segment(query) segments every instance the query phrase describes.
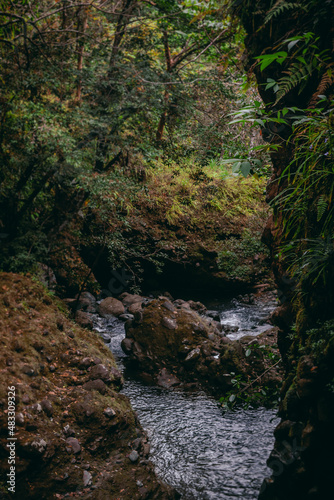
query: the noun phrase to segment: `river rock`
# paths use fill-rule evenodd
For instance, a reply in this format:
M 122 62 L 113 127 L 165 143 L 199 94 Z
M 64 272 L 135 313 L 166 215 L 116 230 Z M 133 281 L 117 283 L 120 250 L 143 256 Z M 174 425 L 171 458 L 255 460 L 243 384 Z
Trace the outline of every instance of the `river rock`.
M 192 309 L 200 314 L 204 314 L 207 310 L 207 309 L 205 306 L 205 305 L 198 301 L 197 302 L 190 300 L 189 299 L 188 303 L 191 308 Z
M 125 307 L 128 307 L 135 303 L 142 303 L 144 299 L 144 298 L 139 295 L 135 294 L 132 294 L 125 292 L 119 296 L 120 301 L 121 300 Z
M 121 314 L 118 318 L 122 320 L 122 321 L 133 320 L 134 318 L 133 314 L 125 313 L 123 314 Z
M 196 311 L 192 310 L 188 303 L 185 308 L 182 300 L 177 301 L 178 309 L 166 307 L 166 300 L 164 296 L 153 301 L 142 310 L 142 318 L 140 323 L 132 322 L 127 325 L 125 338 L 122 343 L 122 348 L 129 356 L 127 363 L 146 379 L 150 377 L 154 382 L 164 387 L 171 387 L 178 384 L 180 380 L 204 383 L 217 388 L 222 392 L 227 387 L 225 374 L 231 371 L 240 372 L 243 368 L 242 361 L 245 357 L 241 344 L 226 344 L 221 342 L 221 336 L 217 334 L 217 330 L 213 321 L 201 317 Z M 215 354 L 219 353 L 218 359 L 213 363 L 212 352 Z M 202 352 L 201 347 L 205 343 L 209 346 Z
M 136 302 L 135 302 L 128 307 L 128 312 L 133 315 L 138 311 L 140 311 L 142 308 L 142 302 L 140 301 Z
M 101 302 L 98 307 L 98 311 L 101 316 L 105 318 L 109 318 L 113 316 L 117 317 L 123 314 L 124 314 L 125 310 L 124 306 L 121 301 L 118 300 L 112 297 L 108 297 L 101 301 Z
M 220 315 L 218 311 L 212 310 L 207 310 L 205 314 L 209 317 L 213 319 L 218 322 L 220 321 Z
M 134 450 L 130 453 L 129 457 L 130 461 L 134 463 L 135 462 L 138 460 L 139 456 L 138 452 L 135 450 Z
M 90 292 L 86 291 L 85 291 L 80 294 L 80 297 L 78 294 L 75 296 L 76 308 L 82 310 L 86 312 L 94 313 L 97 311 L 97 307 L 96 298 Z

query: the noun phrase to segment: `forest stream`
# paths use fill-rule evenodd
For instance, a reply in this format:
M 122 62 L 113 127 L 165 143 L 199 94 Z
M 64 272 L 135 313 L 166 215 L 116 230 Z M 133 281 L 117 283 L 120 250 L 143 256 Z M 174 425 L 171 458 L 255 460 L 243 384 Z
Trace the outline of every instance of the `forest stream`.
M 159 387 L 146 385 L 134 379 L 125 371 L 125 384 L 122 392 L 129 397 L 130 401 L 150 439 L 151 448 L 150 459 L 154 463 L 158 476 L 181 493 L 183 499 L 227 499 L 234 498 L 249 500 L 257 498 L 263 479 L 269 472 L 266 462 L 274 441 L 273 430 L 278 422 L 275 411 L 262 408 L 254 409 L 223 410 L 214 398 L 201 390 L 187 391 L 180 389 L 169 390 Z M 270 327 L 264 320 L 275 307 L 275 301 L 246 304 L 234 299 L 226 301 L 215 301 L 207 305 L 218 310 L 222 324 L 234 327 L 228 336 L 233 340 L 246 335 L 257 335 Z M 110 321 L 96 317 L 95 329 L 105 340 L 115 356 L 120 369 L 124 371 L 124 354 L 121 348 L 121 342 L 125 335 L 123 322 L 114 319 Z

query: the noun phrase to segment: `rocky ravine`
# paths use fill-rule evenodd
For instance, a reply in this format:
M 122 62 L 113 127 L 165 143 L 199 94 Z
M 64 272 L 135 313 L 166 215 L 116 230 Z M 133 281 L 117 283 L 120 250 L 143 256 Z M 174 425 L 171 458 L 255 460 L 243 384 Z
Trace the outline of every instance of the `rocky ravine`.
M 0 498 L 9 498 L 7 481 L 9 472 L 7 439 L 8 435 L 8 387 L 15 387 L 16 425 L 15 432 L 15 454 L 16 498 L 48 499 L 72 496 L 89 499 L 178 499 L 178 494 L 160 482 L 155 476 L 151 463 L 147 460 L 149 449 L 146 437 L 126 397 L 118 392 L 122 384 L 122 377 L 116 367 L 112 354 L 96 335 L 81 328 L 70 320 L 62 303 L 53 298 L 42 286 L 28 277 L 4 273 L 0 277 L 0 320 L 1 328 L 0 351 L 1 380 L 0 399 L 0 469 L 1 473 Z

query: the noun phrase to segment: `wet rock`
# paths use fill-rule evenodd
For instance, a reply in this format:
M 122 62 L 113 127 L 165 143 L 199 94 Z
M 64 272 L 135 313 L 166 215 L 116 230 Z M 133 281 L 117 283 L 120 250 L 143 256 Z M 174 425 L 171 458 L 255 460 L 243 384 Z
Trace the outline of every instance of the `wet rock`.
M 150 444 L 146 442 L 142 446 L 142 453 L 144 457 L 148 457 L 150 453 Z
M 201 336 L 207 337 L 209 330 L 211 331 L 211 334 L 214 330 L 211 328 L 210 330 L 210 324 L 205 324 L 201 322 L 196 322 L 198 323 L 192 323 L 191 325 L 192 329 L 195 334 L 199 334 Z
M 157 376 L 157 382 L 161 387 L 170 388 L 174 386 L 180 385 L 180 381 L 176 376 L 172 374 L 165 368 L 161 369 L 163 370 L 160 370 Z
M 143 318 L 140 324 L 131 323 L 126 332 L 126 338 L 122 343 L 122 348 L 129 356 L 126 361 L 132 368 L 139 372 L 141 378 L 167 388 L 180 384 L 180 380 L 187 383 L 190 379 L 201 381 L 210 387 L 211 392 L 219 388 L 220 393 L 227 385 L 223 375 L 232 371 L 239 372 L 243 369 L 240 360 L 244 358 L 244 353 L 242 347 L 229 341 L 226 345 L 222 343 L 214 322 L 201 317 L 189 307 L 173 311 L 162 306 L 166 303 L 166 299 L 159 299 L 151 302 L 143 311 Z M 208 348 L 205 354 L 201 352 L 201 346 L 208 343 Z
M 121 373 L 117 368 L 113 367 L 110 368 L 111 381 L 112 383 L 120 388 L 123 384 L 123 378 Z
M 135 450 L 134 450 L 130 453 L 129 457 L 130 461 L 134 463 L 138 460 L 139 456 L 138 452 Z
M 105 318 L 109 318 L 113 316 L 117 317 L 123 314 L 124 314 L 125 310 L 124 306 L 121 301 L 118 300 L 112 297 L 107 297 L 106 299 L 102 300 L 98 307 L 98 311 L 101 316 Z
M 218 322 L 220 321 L 220 315 L 218 311 L 212 310 L 207 310 L 205 314 L 209 317 L 213 319 Z
M 142 307 L 142 302 L 136 302 L 132 304 L 131 304 L 128 309 L 128 312 L 133 315 L 138 311 L 141 311 Z
M 129 354 L 132 352 L 133 346 L 133 340 L 129 338 L 124 338 L 121 343 L 121 347 L 125 354 Z
M 134 315 L 133 314 L 125 313 L 126 314 L 121 314 L 118 318 L 122 320 L 123 321 L 133 320 L 134 319 Z
M 66 440 L 66 448 L 69 454 L 70 453 L 77 454 L 81 452 L 81 447 L 79 442 L 76 438 L 70 437 L 69 436 Z
M 111 341 L 110 335 L 108 333 L 104 333 L 100 335 L 103 340 L 106 344 L 110 343 Z
M 80 294 L 79 299 L 78 298 L 78 293 L 75 297 L 75 303 L 77 310 L 82 310 L 86 312 L 93 313 L 97 312 L 97 307 L 96 298 L 89 292 L 85 291 Z
M 224 331 L 226 334 L 235 333 L 239 330 L 239 327 L 236 325 L 225 325 L 223 324 L 222 326 Z

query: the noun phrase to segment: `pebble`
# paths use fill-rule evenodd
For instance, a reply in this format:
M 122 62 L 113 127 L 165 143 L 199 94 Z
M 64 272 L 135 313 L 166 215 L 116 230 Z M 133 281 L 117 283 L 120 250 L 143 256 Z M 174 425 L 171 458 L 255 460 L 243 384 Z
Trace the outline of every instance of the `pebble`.
M 111 342 L 111 339 L 109 335 L 105 333 L 101 335 L 102 338 L 105 343 L 107 344 Z
M 171 318 L 163 317 L 161 323 L 162 325 L 171 330 L 173 330 L 177 329 L 177 322 Z
M 32 449 L 33 449 L 40 454 L 43 454 L 46 449 L 47 445 L 46 441 L 44 439 L 40 438 L 36 438 L 30 445 Z
M 53 409 L 52 405 L 50 401 L 46 399 L 45 399 L 41 401 L 41 406 L 43 410 L 47 415 L 47 416 L 51 417 L 53 413 Z
M 29 404 L 30 400 L 30 398 L 28 394 L 24 394 L 22 397 L 22 403 L 25 404 Z
M 35 371 L 32 367 L 28 365 L 24 365 L 22 368 L 22 372 L 27 375 L 30 376 L 30 377 L 35 375 Z
M 67 450 L 70 453 L 78 454 L 81 450 L 81 447 L 79 442 L 76 438 L 70 437 L 66 439 L 66 444 L 68 445 Z
M 83 475 L 83 483 L 84 487 L 86 487 L 92 484 L 92 474 L 86 470 L 84 470 Z
M 189 353 L 185 359 L 185 362 L 189 362 L 194 361 L 199 358 L 200 354 L 200 350 L 201 349 L 197 348 L 195 349 L 194 349 Z
M 108 418 L 112 418 L 116 416 L 116 412 L 111 408 L 109 407 L 104 410 L 104 415 L 108 417 Z
M 134 450 L 130 453 L 129 457 L 130 461 L 134 463 L 138 460 L 139 456 L 138 452 Z
M 16 414 L 15 419 L 16 425 L 21 426 L 23 426 L 25 421 L 23 413 L 22 414 L 21 412 Z

